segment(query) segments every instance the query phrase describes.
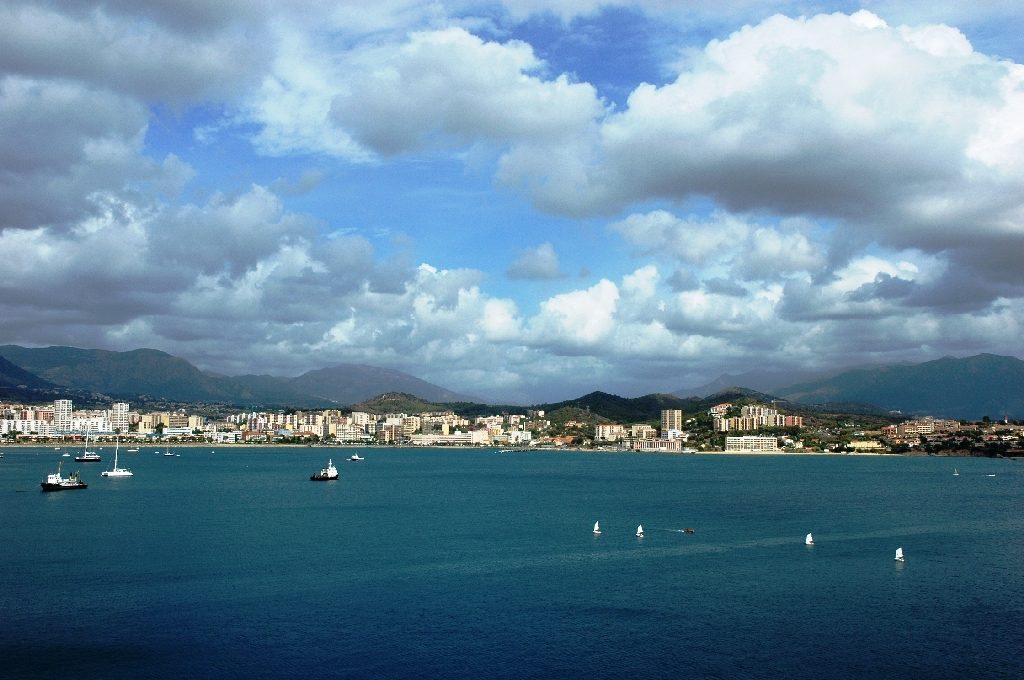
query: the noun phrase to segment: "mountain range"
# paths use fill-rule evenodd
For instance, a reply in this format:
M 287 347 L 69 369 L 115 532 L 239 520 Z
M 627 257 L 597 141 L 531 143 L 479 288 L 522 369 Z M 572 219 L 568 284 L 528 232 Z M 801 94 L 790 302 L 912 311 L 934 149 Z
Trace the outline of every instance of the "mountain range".
M 204 372 L 187 361 L 158 350 L 140 349 L 123 352 L 57 346 L 40 348 L 0 345 L 0 398 L 38 402 L 66 396 L 98 400 L 123 399 L 139 405 L 167 402 L 219 404 L 246 408 L 341 408 L 364 402 L 384 393 L 412 395 L 429 404 L 459 405 L 460 411 L 498 407 L 475 403 L 473 399 L 399 371 L 358 364 L 338 364 L 291 377 L 263 375 L 222 376 Z M 546 407 L 581 407 L 610 420 L 628 421 L 635 414 L 657 413 L 662 408 L 680 408 L 691 412 L 714 394 L 723 393 L 849 412 L 899 411 L 906 415 L 927 415 L 974 420 L 984 416 L 1024 418 L 1024 361 L 1011 357 L 983 354 L 965 358 L 947 357 L 929 362 L 848 370 L 831 376 L 806 372 L 785 373 L 765 371 L 723 376 L 704 387 L 628 399 L 600 392 Z
M 306 408 L 340 408 L 386 392 L 410 393 L 432 402 L 468 401 L 467 397 L 399 371 L 357 364 L 340 364 L 308 372 L 296 377 L 278 377 L 266 375 L 221 376 L 205 373 L 185 360 L 157 350 L 140 349 L 123 352 L 56 346 L 41 348 L 27 348 L 15 345 L 0 345 L 0 386 L 60 389 L 92 392 L 137 403 L 160 401 L 214 403 L 245 407 Z

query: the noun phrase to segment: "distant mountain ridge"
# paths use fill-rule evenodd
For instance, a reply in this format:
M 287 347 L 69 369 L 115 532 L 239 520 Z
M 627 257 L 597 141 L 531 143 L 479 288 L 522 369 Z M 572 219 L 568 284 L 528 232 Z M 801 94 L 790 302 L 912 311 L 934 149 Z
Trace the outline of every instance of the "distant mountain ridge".
M 918 364 L 893 366 L 847 371 L 825 379 L 800 383 L 776 390 L 776 396 L 800 403 L 819 404 L 831 402 L 854 402 L 870 404 L 889 410 L 899 410 L 909 415 L 922 414 L 969 420 L 977 420 L 987 415 L 993 418 L 1011 417 L 1016 418 L 1024 417 L 1024 361 L 1014 357 L 981 354 L 964 358 L 947 357 Z
M 263 375 L 225 376 L 204 373 L 187 361 L 159 350 L 140 349 L 123 352 L 56 346 L 37 348 L 6 345 L 0 347 L 0 386 L 6 380 L 15 384 L 97 392 L 117 398 L 139 401 L 158 399 L 182 402 L 199 402 L 258 407 L 337 408 L 364 400 L 385 392 L 408 392 L 430 401 L 466 401 L 467 397 L 399 371 L 356 364 L 341 364 L 308 372 L 294 378 Z
M 40 348 L 0 345 L 0 396 L 12 400 L 43 401 L 63 397 L 96 401 L 115 397 L 142 404 L 161 401 L 219 404 L 248 408 L 346 408 L 388 393 L 409 395 L 423 403 L 476 414 L 520 407 L 487 405 L 399 371 L 358 364 L 342 364 L 310 371 L 294 378 L 264 375 L 222 376 L 203 372 L 187 361 L 158 350 L 146 349 L 118 352 L 57 346 Z M 826 377 L 762 391 L 745 386 L 728 386 L 704 397 L 673 394 L 652 394 L 630 399 L 598 391 L 572 400 L 533 406 L 549 412 L 571 408 L 621 422 L 653 420 L 666 408 L 680 408 L 690 414 L 706 408 L 708 404 L 735 399 L 784 400 L 791 404 L 848 412 L 901 411 L 909 416 L 921 414 L 970 420 L 1024 416 L 1024 361 L 1013 357 L 984 354 L 960 359 L 949 357 L 923 363 L 850 370 Z M 737 376 L 723 376 L 722 380 L 750 376 L 763 384 L 779 378 L 777 373 L 754 372 Z

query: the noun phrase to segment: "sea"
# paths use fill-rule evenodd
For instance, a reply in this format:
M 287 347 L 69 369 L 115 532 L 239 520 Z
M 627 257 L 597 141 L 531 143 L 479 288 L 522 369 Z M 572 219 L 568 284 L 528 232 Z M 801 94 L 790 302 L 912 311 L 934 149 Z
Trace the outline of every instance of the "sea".
M 0 463 L 0 674 L 3 678 L 873 678 L 1024 678 L 1024 460 L 879 456 L 692 455 L 389 448 L 175 448 L 173 458 L 151 446 L 119 457 L 136 475 L 122 479 L 100 477 L 114 451 L 105 446 L 103 463 L 76 464 L 53 449 L 8 447 Z M 62 461 L 81 472 L 89 489 L 43 494 L 38 483 Z M 337 482 L 309 481 L 330 458 L 341 471 Z M 366 460 L 345 462 L 356 451 Z

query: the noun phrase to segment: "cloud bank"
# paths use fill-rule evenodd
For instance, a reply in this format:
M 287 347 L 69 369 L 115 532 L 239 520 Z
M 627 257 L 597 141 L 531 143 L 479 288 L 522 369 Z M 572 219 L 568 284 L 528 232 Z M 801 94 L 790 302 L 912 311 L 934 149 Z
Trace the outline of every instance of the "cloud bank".
M 6 342 L 111 348 L 157 347 L 219 372 L 294 374 L 342 360 L 384 365 L 497 401 L 537 401 L 601 389 L 627 394 L 680 388 L 752 365 L 819 368 L 987 351 L 1012 355 L 1024 320 L 1024 65 L 979 50 L 955 24 L 910 9 L 842 14 L 810 2 L 804 15 L 765 14 L 751 4 L 720 12 L 701 6 L 686 20 L 666 5 L 621 5 L 675 40 L 700 19 L 715 27 L 707 40 L 679 43 L 660 83 L 632 82 L 621 105 L 551 56 L 556 50 L 527 30 L 541 17 L 555 17 L 559 38 L 604 18 L 607 4 L 508 3 L 496 14 L 472 3 L 442 7 L 405 2 L 359 5 L 188 4 L 173 11 L 161 4 L 11 2 L 0 11 L 0 253 L 0 309 Z M 335 192 L 347 178 L 368 175 L 396 182 L 384 202 L 436 211 L 429 197 L 402 189 L 420 166 L 454 168 L 491 181 L 489 200 L 518 202 L 530 216 L 520 233 L 482 221 L 459 229 L 494 233 L 506 243 L 474 266 L 459 264 L 457 239 L 445 266 L 416 256 L 424 238 L 401 240 L 402 223 L 388 224 L 389 243 L 368 225 L 341 224 Z M 448 238 L 442 211 L 430 239 Z

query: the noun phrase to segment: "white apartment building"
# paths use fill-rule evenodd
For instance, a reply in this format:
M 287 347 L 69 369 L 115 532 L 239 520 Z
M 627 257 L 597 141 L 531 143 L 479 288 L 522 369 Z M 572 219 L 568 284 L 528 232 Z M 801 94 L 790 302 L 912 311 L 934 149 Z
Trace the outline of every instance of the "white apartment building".
M 596 441 L 620 441 L 626 437 L 626 427 L 620 424 L 597 424 L 595 427 L 595 435 L 594 437 Z
M 111 426 L 115 432 L 126 433 L 129 431 L 130 423 L 130 416 L 129 418 L 130 409 L 129 404 L 124 402 L 115 402 L 112 406 L 110 413 L 110 418 Z
M 33 434 L 48 437 L 54 435 L 54 429 L 49 421 L 41 420 L 11 419 L 4 419 L 0 421 L 0 435 L 6 435 L 12 432 L 17 432 L 23 434 Z
M 78 433 L 87 433 L 92 434 L 107 433 L 111 433 L 112 429 L 110 419 L 106 412 L 99 414 L 84 415 L 84 414 L 73 417 L 71 424 L 71 431 Z
M 778 451 L 778 441 L 776 437 L 772 436 L 726 436 L 725 452 L 761 452 Z
M 54 430 L 59 433 L 66 433 L 72 431 L 73 406 L 71 400 L 66 400 L 63 399 L 54 401 L 54 420 L 53 422 Z

